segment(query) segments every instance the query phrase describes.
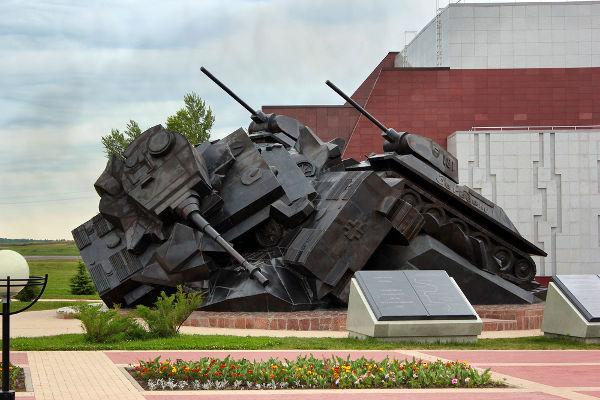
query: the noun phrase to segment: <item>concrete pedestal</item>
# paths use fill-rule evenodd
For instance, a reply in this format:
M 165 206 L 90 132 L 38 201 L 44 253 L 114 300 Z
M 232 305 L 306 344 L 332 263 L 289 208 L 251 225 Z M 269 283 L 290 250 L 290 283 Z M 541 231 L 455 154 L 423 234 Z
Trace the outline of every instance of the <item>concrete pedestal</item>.
M 346 326 L 350 337 L 361 338 L 374 338 L 381 341 L 418 342 L 438 342 L 442 343 L 459 342 L 477 342 L 477 336 L 482 332 L 482 323 L 481 318 L 465 320 L 412 320 L 390 321 L 378 321 L 375 316 L 366 298 L 356 280 L 353 278 L 351 284 L 347 320 Z M 452 278 L 453 283 L 461 294 L 460 290 Z
M 600 322 L 588 322 L 578 310 L 554 283 L 550 283 L 548 289 L 546 302 L 541 329 L 545 336 L 559 336 L 569 337 L 587 343 L 600 343 Z

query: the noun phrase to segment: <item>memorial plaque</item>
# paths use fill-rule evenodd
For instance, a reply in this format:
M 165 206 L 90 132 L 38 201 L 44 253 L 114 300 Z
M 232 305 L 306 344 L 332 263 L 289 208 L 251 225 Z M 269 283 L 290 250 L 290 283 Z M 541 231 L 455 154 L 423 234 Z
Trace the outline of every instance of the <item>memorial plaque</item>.
M 404 271 L 358 271 L 354 275 L 372 310 L 375 316 L 378 321 L 402 320 L 418 320 L 427 319 L 427 311 L 419 299 L 415 291 L 406 277 Z
M 600 275 L 587 274 L 585 275 L 557 275 L 553 276 L 553 281 L 557 287 L 561 290 L 588 322 L 600 322 Z
M 466 299 L 444 270 L 438 271 L 357 271 L 354 276 L 378 321 L 448 319 L 477 319 Z
M 464 296 L 457 290 L 457 286 L 451 281 L 446 271 L 442 270 L 429 270 L 419 271 L 408 270 L 404 272 L 408 280 L 427 311 L 430 319 L 476 319 L 476 316 L 467 302 Z

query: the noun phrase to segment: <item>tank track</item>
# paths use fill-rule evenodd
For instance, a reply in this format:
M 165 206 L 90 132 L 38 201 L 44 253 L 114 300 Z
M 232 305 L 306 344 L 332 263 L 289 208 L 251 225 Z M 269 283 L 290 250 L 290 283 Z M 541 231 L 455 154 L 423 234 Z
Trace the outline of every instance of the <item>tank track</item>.
M 526 290 L 535 290 L 539 285 L 533 280 L 536 273 L 536 266 L 531 256 L 498 235 L 487 229 L 467 214 L 448 204 L 444 199 L 436 197 L 413 181 L 395 172 L 388 172 L 384 174 L 396 179 L 385 179 L 393 187 L 400 191 L 400 198 L 409 203 L 419 211 L 425 220 L 423 232 L 437 239 L 473 264 L 483 270 L 497 275 L 516 284 Z

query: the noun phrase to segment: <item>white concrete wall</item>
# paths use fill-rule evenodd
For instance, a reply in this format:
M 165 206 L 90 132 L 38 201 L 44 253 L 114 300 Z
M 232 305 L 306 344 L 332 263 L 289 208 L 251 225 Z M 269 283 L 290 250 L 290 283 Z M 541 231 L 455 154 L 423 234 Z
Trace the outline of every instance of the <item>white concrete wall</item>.
M 435 17 L 430 23 L 419 32 L 407 47 L 406 50 L 408 65 L 403 65 L 404 52 L 400 52 L 396 57 L 395 62 L 395 67 L 435 67 L 437 64 L 437 40 L 436 21 Z M 450 32 L 449 14 L 446 9 L 440 14 L 441 24 L 442 38 L 449 37 Z M 448 66 L 449 46 L 449 41 L 442 40 L 442 66 Z
M 448 138 L 448 148 L 459 160 L 459 183 L 470 186 L 503 208 L 524 237 L 545 250 L 548 254 L 547 258 L 535 257 L 538 275 L 600 273 L 600 130 L 537 131 L 480 131 L 456 132 Z
M 600 66 L 600 1 L 588 2 L 576 2 L 554 3 L 508 3 L 450 4 L 442 13 L 442 30 L 443 66 L 460 69 L 536 68 L 593 67 Z M 436 65 L 435 18 L 407 46 L 408 64 L 414 67 L 431 67 Z

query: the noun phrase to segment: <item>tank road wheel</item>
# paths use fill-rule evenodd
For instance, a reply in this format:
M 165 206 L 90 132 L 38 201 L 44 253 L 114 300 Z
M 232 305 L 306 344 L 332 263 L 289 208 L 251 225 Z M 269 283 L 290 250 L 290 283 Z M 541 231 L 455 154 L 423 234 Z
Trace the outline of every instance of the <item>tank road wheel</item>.
M 475 232 L 469 235 L 485 244 L 486 249 L 490 249 L 492 246 L 491 247 L 491 242 L 488 236 L 481 232 Z
M 440 224 L 445 220 L 445 213 L 443 209 L 439 207 L 433 206 L 429 206 L 424 209 L 423 214 L 428 214 L 432 217 Z
M 459 227 L 461 231 L 465 234 L 467 234 L 471 231 L 470 230 L 468 226 L 463 220 L 456 218 L 450 218 L 449 221 L 449 223 L 451 223 Z
M 500 271 L 507 273 L 511 273 L 510 272 L 513 262 L 513 254 L 505 247 L 500 246 L 495 249 L 493 256 L 498 262 Z
M 420 210 L 421 206 L 421 200 L 419 194 L 416 193 L 410 190 L 406 190 L 400 197 L 400 198 L 414 207 L 418 210 Z
M 520 259 L 515 263 L 514 273 L 517 278 L 520 282 L 529 282 L 535 278 L 536 272 L 536 267 L 534 262 L 524 259 Z
M 444 210 L 438 207 L 434 206 L 430 206 L 425 208 L 422 214 L 425 223 L 424 224 L 423 231 L 439 240 L 439 233 L 441 225 L 443 224 L 446 218 L 445 215 Z

